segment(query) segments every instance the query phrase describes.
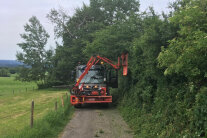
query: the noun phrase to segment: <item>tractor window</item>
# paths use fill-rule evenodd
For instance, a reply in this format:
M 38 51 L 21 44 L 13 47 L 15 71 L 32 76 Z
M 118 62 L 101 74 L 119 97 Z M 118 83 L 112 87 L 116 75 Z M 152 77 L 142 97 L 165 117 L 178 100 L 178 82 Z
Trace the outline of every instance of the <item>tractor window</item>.
M 104 69 L 98 68 L 100 69 L 91 69 L 87 72 L 89 73 L 85 75 L 85 76 L 80 83 L 104 83 Z M 77 75 L 78 79 L 83 72 L 84 72 L 84 68 L 78 70 L 78 77 Z

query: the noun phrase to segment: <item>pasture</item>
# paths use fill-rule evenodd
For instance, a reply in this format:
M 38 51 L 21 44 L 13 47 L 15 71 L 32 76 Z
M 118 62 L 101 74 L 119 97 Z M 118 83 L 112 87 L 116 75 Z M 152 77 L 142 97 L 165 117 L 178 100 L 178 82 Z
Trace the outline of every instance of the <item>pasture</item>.
M 32 99 L 33 99 L 35 103 L 34 114 L 34 120 L 36 120 L 40 119 L 50 111 L 55 109 L 54 108 L 55 101 L 59 101 L 57 102 L 60 103 L 60 97 L 66 93 L 68 91 L 64 90 L 57 90 L 51 89 L 41 90 L 37 90 L 37 87 L 35 83 L 29 82 L 24 82 L 16 81 L 15 82 L 14 77 L 0 77 L 0 137 L 4 137 L 8 135 L 14 135 L 16 134 L 24 128 L 30 125 L 30 113 L 31 103 Z

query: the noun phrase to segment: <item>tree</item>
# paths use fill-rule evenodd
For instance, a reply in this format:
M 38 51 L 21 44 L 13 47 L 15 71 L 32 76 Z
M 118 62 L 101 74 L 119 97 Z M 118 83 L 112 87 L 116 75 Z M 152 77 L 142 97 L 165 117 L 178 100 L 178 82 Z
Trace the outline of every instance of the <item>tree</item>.
M 65 83 L 65 84 L 69 82 L 71 77 L 70 78 L 70 73 L 75 67 L 80 60 L 82 62 L 87 59 L 83 57 L 86 57 L 82 54 L 82 50 L 86 45 L 85 41 L 91 41 L 91 38 L 90 33 L 91 33 L 104 27 L 104 26 L 101 20 L 103 20 L 91 7 L 85 5 L 84 4 L 82 8 L 77 8 L 75 14 L 71 17 L 67 16 L 62 10 L 56 11 L 58 10 L 51 10 L 51 11 L 47 16 L 50 20 L 51 22 L 55 24 L 55 26 L 54 30 L 57 37 L 62 38 L 63 42 L 63 44 L 61 45 L 57 44 L 56 53 L 53 59 L 53 72 L 49 75 L 52 79 L 51 81 L 58 84 Z M 56 30 L 61 30 L 57 33 Z
M 54 28 L 56 36 L 62 38 L 64 44 L 60 45 L 57 45 L 56 52 L 53 62 L 54 72 L 52 73 L 54 80 L 58 80 L 63 83 L 68 83 L 70 80 L 70 72 L 74 69 L 78 62 L 86 63 L 89 55 L 97 54 L 90 51 L 85 50 L 86 46 L 91 43 L 96 39 L 95 35 L 97 36 L 106 33 L 114 36 L 117 34 L 110 31 L 112 25 L 113 31 L 119 30 L 122 25 L 122 22 L 127 22 L 132 15 L 135 16 L 139 10 L 139 4 L 138 0 L 114 0 L 116 1 L 108 0 L 90 0 L 90 5 L 83 4 L 82 8 L 77 8 L 73 16 L 70 17 L 61 10 L 58 11 L 53 9 L 47 16 L 51 22 L 55 24 L 55 28 Z M 118 46 L 119 39 L 125 38 L 123 31 L 118 31 L 122 33 L 122 35 L 117 36 L 115 44 Z M 126 25 L 124 29 L 127 29 L 131 27 L 127 27 Z M 121 25 L 114 25 L 119 22 Z M 108 51 L 110 48 L 108 44 Z M 100 32 L 96 34 L 96 32 Z M 124 47 L 124 45 L 121 46 Z
M 0 77 L 10 77 L 10 74 L 8 69 L 6 68 L 0 68 Z
M 58 11 L 55 9 L 51 9 L 50 13 L 46 15 L 48 16 L 46 16 L 51 22 L 51 23 L 55 25 L 54 28 L 54 33 L 57 38 L 59 38 L 63 37 L 63 34 L 68 32 L 69 33 L 70 33 L 70 29 L 69 31 L 67 27 L 67 23 L 70 19 L 69 15 L 68 15 L 61 9 L 58 10 Z
M 192 1 L 185 6 L 184 8 L 179 11 L 175 12 L 175 14 L 170 20 L 173 24 L 178 25 L 180 28 L 178 32 L 178 36 L 170 41 L 170 45 L 166 48 L 163 47 L 162 52 L 160 53 L 158 58 L 160 67 L 165 67 L 165 75 L 177 74 L 185 76 L 190 82 L 199 87 L 206 83 L 207 69 L 206 70 L 207 62 L 206 64 L 207 56 L 206 58 L 207 50 L 207 24 L 206 26 L 207 20 L 206 15 L 207 13 L 206 8 L 207 4 L 207 0 L 201 0 L 197 1 Z
M 163 47 L 158 57 L 159 66 L 164 70 L 164 74 L 171 79 L 175 76 L 180 83 L 182 87 L 178 90 L 175 91 L 175 86 L 171 93 L 176 93 L 175 104 L 175 110 L 179 117 L 174 118 L 172 122 L 180 122 L 175 124 L 177 130 L 180 127 L 182 129 L 180 137 L 184 137 L 182 135 L 186 137 L 207 137 L 206 125 L 207 123 L 206 119 L 207 111 L 206 109 L 207 105 L 206 99 L 207 95 L 207 89 L 206 85 L 207 77 L 207 41 L 207 17 L 206 19 L 207 11 L 206 9 L 207 5 L 207 0 L 190 0 L 190 2 L 185 3 L 183 7 L 176 11 L 172 17 L 170 18 L 170 22 L 179 27 L 176 37 L 169 41 L 169 46 Z
M 50 62 L 50 60 L 53 54 L 52 50 L 45 50 L 45 46 L 46 46 L 49 35 L 41 24 L 37 17 L 34 16 L 29 19 L 29 23 L 27 23 L 24 27 L 25 33 L 19 35 L 21 36 L 21 37 L 24 41 L 20 43 L 16 44 L 22 49 L 22 52 L 18 52 L 16 56 L 18 61 L 22 62 L 27 66 L 23 68 L 22 69 L 19 74 L 19 79 L 25 81 L 37 81 L 35 82 L 41 81 L 41 83 L 44 83 L 46 78 L 46 73 L 50 67 L 51 60 Z

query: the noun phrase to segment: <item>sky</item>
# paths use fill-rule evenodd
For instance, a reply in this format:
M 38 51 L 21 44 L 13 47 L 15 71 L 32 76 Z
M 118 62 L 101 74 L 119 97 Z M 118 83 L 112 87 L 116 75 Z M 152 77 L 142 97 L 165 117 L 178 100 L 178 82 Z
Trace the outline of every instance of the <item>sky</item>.
M 76 7 L 81 7 L 83 3 L 87 4 L 88 5 L 89 4 L 89 0 L 0 0 L 0 60 L 15 60 L 16 58 L 16 53 L 21 50 L 17 45 L 17 43 L 23 42 L 20 36 L 21 33 L 24 33 L 24 29 L 23 27 L 28 21 L 30 17 L 35 16 L 39 19 L 41 23 L 49 34 L 50 34 L 50 38 L 46 47 L 55 49 L 55 43 L 53 30 L 53 26 L 46 17 L 46 16 L 50 11 L 53 8 L 57 9 L 61 8 L 70 15 L 72 16 L 74 12 Z M 157 13 L 161 13 L 163 11 L 167 12 L 170 10 L 168 9 L 167 9 L 169 2 L 176 1 L 174 0 L 140 0 L 140 10 L 142 11 L 147 10 L 148 6 L 153 6 L 155 10 Z

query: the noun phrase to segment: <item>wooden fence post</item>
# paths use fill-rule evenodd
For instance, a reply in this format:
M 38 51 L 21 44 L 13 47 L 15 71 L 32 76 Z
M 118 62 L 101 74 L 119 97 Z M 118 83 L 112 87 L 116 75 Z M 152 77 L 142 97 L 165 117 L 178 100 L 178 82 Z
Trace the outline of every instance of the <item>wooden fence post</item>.
M 27 93 L 27 89 L 26 87 L 26 91 Z
M 57 111 L 57 100 L 55 103 L 55 111 Z
M 34 100 L 32 100 L 31 107 L 31 119 L 30 124 L 31 128 L 33 128 L 33 124 L 34 118 L 33 120 L 34 116 Z
M 62 107 L 64 107 L 64 103 L 63 96 L 61 97 L 62 103 Z

